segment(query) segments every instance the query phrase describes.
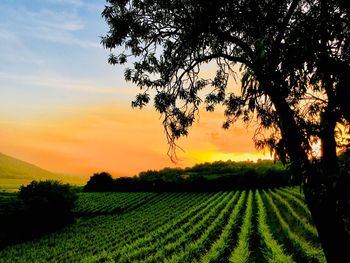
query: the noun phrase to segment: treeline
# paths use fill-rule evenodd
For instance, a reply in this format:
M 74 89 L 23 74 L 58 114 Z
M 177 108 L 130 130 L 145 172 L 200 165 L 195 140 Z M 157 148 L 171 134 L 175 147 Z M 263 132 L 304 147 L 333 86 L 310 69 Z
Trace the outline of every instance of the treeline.
M 87 192 L 114 191 L 152 191 L 156 192 L 175 191 L 218 191 L 244 189 L 248 189 L 276 187 L 291 185 L 294 183 L 288 170 L 282 164 L 271 161 L 263 160 L 256 163 L 247 161 L 246 162 L 222 161 L 200 164 L 187 168 L 165 168 L 159 171 L 153 170 L 144 171 L 133 177 L 122 177 L 113 179 L 111 175 L 105 172 L 94 174 L 85 186 L 83 190 Z

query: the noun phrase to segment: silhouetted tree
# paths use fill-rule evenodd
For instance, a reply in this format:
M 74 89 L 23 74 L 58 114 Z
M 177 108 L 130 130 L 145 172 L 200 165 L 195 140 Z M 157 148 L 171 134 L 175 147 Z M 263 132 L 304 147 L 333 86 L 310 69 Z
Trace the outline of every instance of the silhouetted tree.
M 22 186 L 17 194 L 13 195 L 11 199 L 0 205 L 0 247 L 13 243 L 21 242 L 56 230 L 70 223 L 74 222 L 73 210 L 77 196 L 74 190 L 67 184 L 63 184 L 57 181 L 33 181 L 26 186 Z
M 33 181 L 26 186 L 21 186 L 17 197 L 22 201 L 24 212 L 27 216 L 26 220 L 31 221 L 31 227 L 34 228 L 34 231 L 43 232 L 63 226 L 74 221 L 73 209 L 78 195 L 71 189 L 69 184 L 63 184 L 58 181 L 49 180 L 45 181 Z
M 102 173 L 96 173 L 92 176 L 90 178 L 86 185 L 84 186 L 83 191 L 88 192 L 104 192 L 113 191 L 114 189 L 114 180 L 110 174 L 105 172 L 100 172 Z
M 265 0 L 245 0 L 239 1 L 219 0 L 213 1 L 191 0 L 157 0 L 153 1 L 131 0 L 109 0 L 102 14 L 111 30 L 101 40 L 106 49 L 116 50 L 118 54 L 110 53 L 109 64 L 124 64 L 133 56 L 133 67 L 126 69 L 125 78 L 141 88 L 141 92 L 132 103 L 132 107 L 143 107 L 151 101 L 151 90 L 154 95 L 154 107 L 162 115 L 164 127 L 170 147 L 170 156 L 175 157 L 176 139 L 188 133 L 188 129 L 193 124 L 202 101 L 208 111 L 213 111 L 216 105 L 221 104 L 225 107 L 226 120 L 223 126 L 227 128 L 238 119 L 248 122 L 254 119 L 260 124 L 254 140 L 258 148 L 269 147 L 284 163 L 288 163 L 296 180 L 303 183 L 305 196 L 315 222 L 327 259 L 331 262 L 341 262 L 347 255 L 346 247 L 350 247 L 350 243 L 343 216 L 339 211 L 339 204 L 344 202 L 337 193 L 339 185 L 340 171 L 336 156 L 337 147 L 349 132 L 350 110 L 348 100 L 350 96 L 350 5 L 348 0 L 285 0 L 281 1 Z M 310 161 L 312 144 L 316 141 L 321 142 L 321 163 Z M 241 92 L 236 92 L 228 86 L 230 76 L 236 77 L 239 70 L 242 83 Z M 216 74 L 210 78 L 200 73 L 203 66 L 209 63 L 217 66 Z M 335 132 L 340 123 L 346 128 L 342 135 Z M 199 96 L 207 89 L 204 100 Z M 234 68 L 238 64 L 241 69 Z

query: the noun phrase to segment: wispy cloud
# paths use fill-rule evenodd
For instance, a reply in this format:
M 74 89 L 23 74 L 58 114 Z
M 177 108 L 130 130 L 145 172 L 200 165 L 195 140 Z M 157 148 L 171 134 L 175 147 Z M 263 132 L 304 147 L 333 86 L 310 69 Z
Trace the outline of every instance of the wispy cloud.
M 15 34 L 7 30 L 3 29 L 0 28 L 0 39 L 3 41 L 10 41 L 16 39 L 16 38 Z
M 100 48 L 99 40 L 97 35 L 95 39 L 87 38 L 84 34 L 86 23 L 85 19 L 79 13 L 76 8 L 67 8 L 61 9 L 47 8 L 47 7 L 36 10 L 30 10 L 24 7 L 17 8 L 6 7 L 6 14 L 8 17 L 7 22 L 0 22 L 0 31 L 10 27 L 12 28 L 14 34 L 19 38 L 25 38 L 29 39 L 34 38 L 41 40 L 53 42 L 61 44 L 72 45 L 76 45 L 85 48 Z M 65 1 L 66 2 L 74 3 L 78 6 L 81 1 L 71 1 Z
M 84 29 L 85 25 L 81 18 L 74 13 L 64 12 L 53 12 L 53 11 L 44 9 L 36 12 L 28 11 L 24 11 L 22 19 L 29 21 L 25 27 L 25 34 L 29 34 L 33 37 L 47 41 L 58 43 L 60 44 L 75 45 L 79 46 L 83 48 L 100 48 L 97 36 L 95 41 L 87 40 L 82 38 L 77 32 Z
M 83 1 L 81 0 L 45 0 L 45 1 L 55 4 L 66 4 L 79 6 L 83 5 Z
M 103 7 L 104 7 L 104 2 L 106 1 L 96 0 L 40 0 L 45 3 L 49 3 L 54 5 L 69 6 L 75 8 L 81 8 L 81 9 L 97 11 L 101 12 Z
M 109 87 L 92 83 L 86 82 L 82 80 L 76 79 L 69 79 L 62 77 L 51 75 L 41 74 L 43 75 L 29 75 L 11 74 L 4 72 L 0 72 L 0 80 L 13 81 L 18 84 L 25 85 L 31 85 L 35 87 L 42 87 L 49 88 L 66 90 L 70 92 L 89 93 L 101 94 L 130 95 L 130 96 L 134 94 L 134 90 L 126 88 Z
M 10 63 L 14 62 L 20 64 L 43 65 L 43 60 L 39 58 L 29 50 L 17 34 L 6 29 L 0 28 L 0 59 L 3 63 L 0 67 L 1 68 L 8 66 Z
M 37 32 L 36 32 L 34 36 L 40 39 L 56 43 L 63 44 L 72 45 L 76 45 L 83 48 L 101 48 L 101 45 L 100 45 L 97 40 L 96 42 L 83 40 L 74 36 L 74 35 L 59 31 L 53 30 L 49 28 L 44 28 L 41 33 Z
M 75 31 L 80 30 L 84 28 L 84 24 L 79 16 L 74 13 L 65 11 L 57 11 L 55 12 L 51 10 L 47 9 L 42 9 L 36 12 L 25 10 L 21 12 L 22 19 L 29 21 L 29 24 L 26 24 L 26 27 L 32 27 L 36 29 L 45 29 L 71 31 Z

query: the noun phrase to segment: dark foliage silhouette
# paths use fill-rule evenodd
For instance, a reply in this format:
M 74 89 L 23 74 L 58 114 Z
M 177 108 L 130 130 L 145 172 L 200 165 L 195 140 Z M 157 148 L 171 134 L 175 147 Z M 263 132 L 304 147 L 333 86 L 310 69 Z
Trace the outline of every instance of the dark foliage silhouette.
M 63 184 L 57 181 L 47 180 L 49 181 L 33 181 L 26 186 L 22 186 L 16 198 L 11 202 L 2 206 L 0 220 L 0 246 L 15 242 L 19 242 L 45 234 L 56 230 L 66 225 L 74 222 L 73 210 L 77 197 L 76 193 L 72 190 L 68 184 Z
M 151 94 L 155 94 L 153 98 L 154 107 L 161 114 L 170 149 L 170 157 L 175 158 L 176 139 L 187 134 L 197 116 L 201 103 L 211 112 L 220 104 L 224 106 L 226 120 L 223 125 L 225 129 L 240 119 L 247 123 L 255 119 L 259 125 L 254 140 L 258 148 L 269 147 L 278 158 L 290 167 L 295 181 L 302 183 L 307 202 L 318 230 L 322 245 L 329 262 L 340 262 L 348 256 L 345 248 L 350 247 L 350 238 L 346 231 L 346 219 L 340 208 L 347 200 L 340 199 L 338 193 L 343 181 L 337 159 L 337 147 L 343 147 L 349 144 L 347 137 L 349 133 L 350 110 L 348 100 L 350 96 L 350 2 L 346 0 L 285 0 L 281 1 L 255 0 L 231 1 L 227 0 L 205 1 L 196 0 L 174 1 L 109 0 L 102 14 L 109 27 L 109 31 L 102 39 L 102 45 L 111 51 L 108 62 L 113 65 L 131 62 L 125 72 L 125 79 L 132 82 L 140 88 L 141 92 L 131 104 L 135 107 L 142 107 L 151 102 Z M 236 77 L 239 70 L 242 85 L 240 93 L 228 86 L 230 76 Z M 321 161 L 312 161 L 312 144 L 316 141 L 321 142 Z M 206 63 L 216 64 L 217 71 L 211 78 L 200 72 Z M 339 124 L 346 128 L 339 131 Z M 233 67 L 239 63 L 240 69 Z
M 199 164 L 191 168 L 165 168 L 158 171 L 152 170 L 141 172 L 138 176 L 132 177 L 123 177 L 114 179 L 108 174 L 108 180 L 103 181 L 103 187 L 101 187 L 101 182 L 97 180 L 90 180 L 84 188 L 84 191 L 89 192 L 99 191 L 103 192 L 106 188 L 109 191 L 144 191 L 161 192 L 184 191 L 218 191 L 242 189 L 251 189 L 286 186 L 292 184 L 290 172 L 285 169 L 280 165 L 274 165 L 272 161 L 264 161 L 256 163 L 250 162 L 234 162 L 230 161 L 224 162 L 219 162 Z M 92 178 L 98 175 L 95 174 Z
M 91 176 L 89 180 L 83 189 L 83 191 L 90 192 L 105 192 L 112 191 L 114 188 L 114 181 L 112 177 L 109 173 L 103 172 L 99 173 L 96 173 L 92 176 Z

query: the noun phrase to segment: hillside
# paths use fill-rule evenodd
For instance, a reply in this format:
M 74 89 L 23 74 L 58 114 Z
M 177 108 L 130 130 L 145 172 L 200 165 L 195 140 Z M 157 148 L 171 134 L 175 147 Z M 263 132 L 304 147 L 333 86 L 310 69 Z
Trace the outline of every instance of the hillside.
M 31 180 L 38 179 L 56 179 L 58 175 L 56 175 L 35 165 L 26 162 L 6 155 L 1 153 L 0 154 L 0 179 L 27 179 Z
M 57 174 L 51 172 L 43 169 L 37 166 L 4 154 L 0 153 L 0 190 L 13 191 L 17 190 L 20 186 L 28 183 L 33 180 L 46 180 L 44 179 L 59 180 L 65 182 L 77 184 L 82 184 L 87 181 L 80 177 L 69 176 Z

